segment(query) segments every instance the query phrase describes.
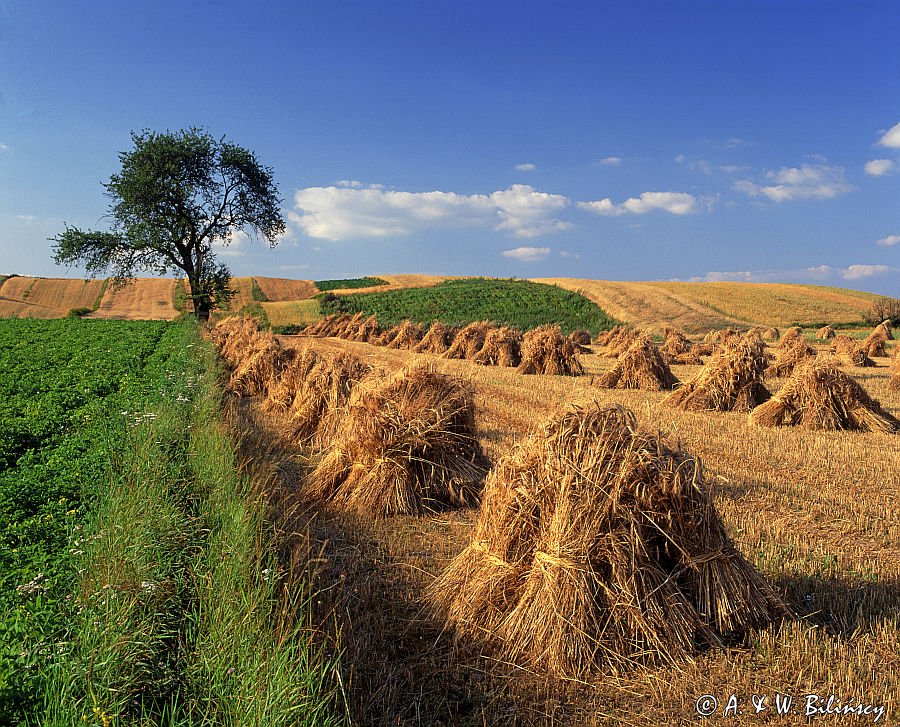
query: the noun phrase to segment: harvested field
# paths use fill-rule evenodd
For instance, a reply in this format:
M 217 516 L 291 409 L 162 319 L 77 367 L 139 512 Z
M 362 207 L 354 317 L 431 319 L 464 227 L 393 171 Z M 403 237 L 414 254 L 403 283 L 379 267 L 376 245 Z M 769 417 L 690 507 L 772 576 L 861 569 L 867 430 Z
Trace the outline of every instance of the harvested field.
M 0 303 L 23 303 L 28 307 L 39 309 L 52 309 L 60 312 L 57 316 L 44 315 L 36 311 L 32 317 L 64 317 L 72 308 L 92 308 L 104 289 L 106 281 L 102 279 L 88 280 L 65 278 L 32 278 L 16 276 L 5 280 L 0 288 Z
M 319 292 L 313 282 L 308 280 L 298 280 L 253 276 L 263 294 L 269 302 L 280 302 L 305 300 L 313 297 Z
M 374 292 L 383 292 L 411 288 L 431 287 L 447 280 L 453 279 L 458 276 L 442 276 L 418 274 L 401 274 L 389 275 L 380 274 L 373 276 L 386 281 L 388 285 L 381 285 L 365 288 L 345 288 L 329 290 L 329 292 L 339 295 Z
M 236 294 L 228 301 L 227 310 L 238 312 L 253 302 L 253 278 L 249 277 L 237 277 L 231 279 L 231 285 Z
M 100 308 L 89 317 L 108 319 L 131 320 L 172 320 L 180 314 L 174 306 L 174 294 L 177 281 L 171 278 L 137 278 L 133 283 L 116 290 L 112 284 L 108 285 L 101 301 Z
M 318 301 L 313 299 L 305 300 L 291 300 L 272 302 L 264 302 L 260 304 L 265 311 L 271 325 L 275 326 L 295 324 L 303 326 L 313 323 L 321 318 L 321 314 Z
M 534 279 L 582 293 L 614 317 L 631 325 L 651 328 L 660 332 L 668 325 L 696 335 L 712 328 L 735 326 L 746 328 L 755 325 L 785 327 L 795 323 L 814 323 L 826 320 L 835 324 L 860 322 L 877 296 L 869 293 L 825 286 L 757 283 L 740 283 L 710 282 L 706 283 L 601 281 L 569 278 Z
M 635 411 L 639 427 L 676 436 L 686 450 L 704 460 L 714 503 L 733 542 L 804 620 L 761 631 L 745 648 L 709 651 L 675 669 L 663 667 L 591 677 L 575 684 L 548 680 L 539 668 L 521 670 L 493 661 L 466 641 L 455 641 L 423 612 L 421 593 L 472 540 L 476 510 L 451 511 L 428 519 L 401 516 L 380 522 L 324 509 L 290 527 L 300 533 L 310 528 L 312 541 L 304 546 L 326 559 L 319 572 L 320 584 L 328 589 L 319 610 L 325 623 L 337 616 L 343 632 L 349 707 L 361 724 L 611 724 L 628 714 L 632 724 L 684 724 L 697 720 L 693 705 L 699 694 L 824 693 L 859 695 L 896 713 L 896 689 L 900 663 L 900 628 L 897 623 L 900 584 L 900 527 L 891 512 L 900 494 L 900 436 L 880 433 L 858 434 L 754 427 L 743 412 L 687 412 L 663 406 L 664 392 L 592 389 L 591 380 L 613 367 L 615 361 L 596 356 L 584 358 L 585 377 L 517 376 L 513 370 L 333 339 L 287 339 L 326 352 L 350 351 L 391 372 L 419 359 L 474 385 L 477 434 L 485 452 L 494 462 L 555 411 L 559 403 L 593 395 L 606 404 L 620 403 Z M 889 370 L 847 368 L 893 416 L 900 414 L 900 392 L 888 392 Z M 254 419 L 256 428 L 276 438 L 277 426 L 269 415 Z M 672 366 L 681 380 L 690 379 L 700 366 Z M 731 725 L 754 725 L 760 717 L 748 714 L 728 720 Z

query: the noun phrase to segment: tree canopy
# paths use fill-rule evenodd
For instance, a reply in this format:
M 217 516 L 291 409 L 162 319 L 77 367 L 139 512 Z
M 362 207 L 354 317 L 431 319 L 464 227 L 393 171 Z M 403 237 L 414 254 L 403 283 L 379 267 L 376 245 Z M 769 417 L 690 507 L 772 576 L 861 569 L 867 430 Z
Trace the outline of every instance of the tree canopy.
M 117 285 L 125 285 L 140 270 L 160 275 L 185 274 L 197 316 L 204 317 L 232 296 L 229 269 L 215 258 L 213 243 L 229 244 L 237 230 L 264 237 L 272 248 L 285 228 L 272 169 L 260 164 L 253 152 L 223 139 L 215 139 L 207 131 L 194 127 L 182 131 L 159 133 L 147 130 L 132 134 L 134 149 L 119 154 L 121 168 L 104 186 L 111 201 L 108 214 L 112 221 L 111 231 L 82 230 L 66 224 L 64 232 L 54 237 L 54 260 L 59 264 L 82 264 L 90 276 L 109 274 Z

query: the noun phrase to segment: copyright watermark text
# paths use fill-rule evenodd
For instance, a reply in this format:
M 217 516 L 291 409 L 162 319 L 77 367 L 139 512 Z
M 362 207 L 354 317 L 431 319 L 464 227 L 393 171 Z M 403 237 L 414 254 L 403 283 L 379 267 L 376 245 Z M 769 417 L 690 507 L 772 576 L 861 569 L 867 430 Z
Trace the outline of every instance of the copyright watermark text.
M 731 693 L 720 698 L 712 694 L 703 694 L 696 698 L 695 705 L 695 712 L 702 717 L 732 717 L 757 714 L 793 715 L 800 717 L 819 717 L 852 715 L 871 718 L 872 723 L 878 723 L 886 717 L 886 706 L 852 698 L 842 699 L 833 694 L 823 695 L 810 693 L 798 695 L 776 693 L 770 694 L 754 694 L 743 696 Z

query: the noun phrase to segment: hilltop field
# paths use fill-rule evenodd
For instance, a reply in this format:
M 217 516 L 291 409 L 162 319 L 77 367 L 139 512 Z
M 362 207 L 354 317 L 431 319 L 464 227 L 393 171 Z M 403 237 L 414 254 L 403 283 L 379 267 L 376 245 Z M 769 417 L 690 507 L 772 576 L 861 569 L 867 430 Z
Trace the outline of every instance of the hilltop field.
M 828 323 L 840 328 L 864 328 L 863 320 L 878 295 L 841 288 L 793 284 L 728 283 L 622 282 L 565 278 L 547 278 L 530 281 L 563 289 L 594 303 L 609 320 L 660 332 L 668 325 L 691 335 L 728 327 L 748 328 L 756 325 L 782 327 L 797 325 L 812 329 Z M 387 321 L 405 317 L 431 318 L 452 317 L 463 300 L 467 308 L 458 312 L 460 317 L 479 315 L 466 295 L 457 300 L 442 293 L 434 299 L 426 291 L 415 294 L 402 291 L 434 288 L 454 277 L 409 274 L 338 280 L 312 281 L 255 276 L 234 278 L 235 297 L 229 302 L 228 311 L 237 312 L 249 308 L 274 326 L 304 326 L 322 317 L 321 294 L 343 298 L 343 309 L 357 310 L 368 305 Z M 87 318 L 148 319 L 172 320 L 186 309 L 184 282 L 170 279 L 142 278 L 120 291 L 105 281 L 13 276 L 0 281 L 0 317 L 58 318 L 76 314 Z M 537 299 L 532 289 L 525 300 L 520 296 L 503 304 L 528 308 Z M 480 297 L 492 295 L 485 287 L 498 284 L 485 281 L 466 290 Z M 497 307 L 486 306 L 483 317 L 496 313 Z

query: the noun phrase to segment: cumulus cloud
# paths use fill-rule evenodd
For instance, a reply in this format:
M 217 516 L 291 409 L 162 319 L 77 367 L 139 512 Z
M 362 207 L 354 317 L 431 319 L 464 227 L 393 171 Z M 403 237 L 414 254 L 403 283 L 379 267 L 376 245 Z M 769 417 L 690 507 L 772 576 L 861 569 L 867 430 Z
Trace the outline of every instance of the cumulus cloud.
M 521 163 L 514 166 L 515 170 L 522 172 L 534 171 L 536 169 L 536 165 L 532 163 Z
M 623 163 L 623 158 L 618 156 L 609 156 L 602 159 L 598 160 L 598 164 L 605 166 L 619 166 Z
M 547 247 L 538 247 L 523 246 L 503 251 L 502 255 L 506 257 L 515 259 L 524 262 L 532 262 L 544 260 L 550 254 L 551 248 Z
M 895 164 L 894 160 L 885 159 L 874 159 L 867 162 L 864 167 L 865 173 L 871 176 L 883 176 L 893 171 Z
M 606 198 L 595 201 L 576 203 L 578 208 L 598 214 L 612 216 L 618 216 L 626 214 L 644 214 L 656 210 L 661 210 L 671 214 L 680 215 L 690 214 L 698 211 L 699 203 L 696 197 L 688 193 L 672 192 L 644 192 L 638 197 L 630 198 L 620 204 L 614 204 L 610 198 Z
M 836 280 L 853 281 L 889 273 L 900 272 L 900 268 L 879 264 L 853 264 L 846 267 L 835 267 L 822 264 L 801 269 L 787 270 L 727 271 L 716 271 L 689 278 L 690 282 L 812 282 L 823 283 Z
M 878 240 L 877 239 L 877 244 L 883 246 L 892 246 L 900 244 L 900 235 L 889 235 Z
M 890 266 L 881 264 L 855 264 L 849 266 L 841 271 L 841 276 L 846 280 L 857 280 L 887 273 L 895 271 L 897 269 Z
M 289 212 L 289 219 L 310 237 L 333 240 L 407 236 L 426 229 L 483 226 L 512 233 L 516 237 L 528 238 L 571 228 L 571 224 L 553 216 L 570 205 L 565 196 L 540 192 L 528 185 L 518 184 L 490 194 L 463 195 L 451 192 L 410 192 L 386 190 L 380 186 L 370 185 L 364 188 L 338 187 L 313 187 L 297 190 L 294 195 L 295 211 Z
M 900 148 L 900 121 L 881 136 L 878 142 L 879 145 L 890 148 Z
M 854 188 L 846 181 L 843 168 L 821 164 L 805 164 L 798 167 L 783 167 L 779 170 L 766 172 L 763 176 L 767 183 L 759 184 L 751 180 L 742 180 L 734 183 L 734 189 L 754 197 L 764 196 L 773 201 L 779 202 L 807 199 L 832 199 L 850 191 Z

